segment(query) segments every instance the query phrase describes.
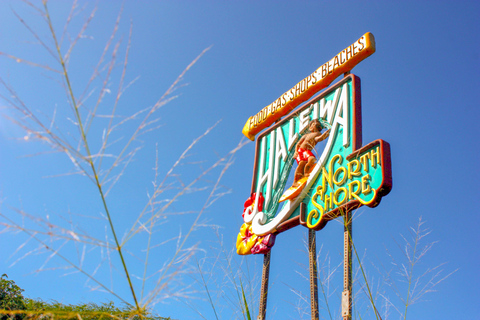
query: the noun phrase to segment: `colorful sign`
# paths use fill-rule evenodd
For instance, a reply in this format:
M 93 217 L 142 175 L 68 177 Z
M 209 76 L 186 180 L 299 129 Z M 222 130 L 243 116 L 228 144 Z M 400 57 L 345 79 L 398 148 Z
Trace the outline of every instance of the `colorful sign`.
M 300 223 L 312 229 L 319 230 L 323 228 L 328 221 L 362 205 L 374 207 L 380 203 L 381 198 L 390 192 L 392 186 L 390 156 L 390 148 L 388 143 L 382 140 L 376 140 L 345 157 L 339 153 L 334 155 L 321 170 L 319 177 L 308 195 L 309 200 L 305 210 L 300 213 Z
M 238 254 L 257 253 L 259 245 L 263 244 L 261 253 L 268 251 L 273 244 L 275 235 L 299 224 L 317 230 L 323 228 L 328 221 L 341 215 L 345 212 L 363 205 L 374 207 L 379 203 L 382 197 L 389 193 L 392 185 L 390 159 L 390 151 L 388 143 L 378 139 L 362 148 L 361 120 L 360 79 L 353 75 L 348 75 L 329 89 L 300 108 L 293 114 L 287 117 L 259 136 L 256 142 L 255 162 L 251 193 L 253 197 L 244 211 L 244 236 L 240 232 L 237 247 Z M 239 247 L 238 243 L 247 243 L 249 240 L 253 243 L 251 248 Z M 251 239 L 253 235 L 257 236 L 255 245 Z M 291 175 L 292 167 L 296 173 Z
M 392 187 L 392 180 L 389 143 L 379 139 L 362 147 L 362 128 L 360 79 L 349 72 L 356 64 L 375 52 L 375 42 L 372 34 L 367 33 L 352 45 L 345 49 L 310 75 L 247 121 L 242 131 L 251 141 L 263 129 L 270 128 L 259 135 L 257 139 L 251 192 L 244 204 L 243 217 L 244 222 L 237 237 L 237 253 L 241 255 L 264 254 L 259 319 L 265 319 L 271 249 L 275 242 L 276 235 L 300 224 L 309 228 L 308 241 L 312 318 L 318 318 L 318 303 L 315 232 L 324 228 L 328 221 L 343 215 L 344 225 L 344 283 L 342 295 L 342 317 L 350 320 L 352 312 L 352 226 L 351 211 L 365 205 L 375 208 Z M 321 94 L 302 105 L 292 114 L 288 115 L 292 110 L 327 86 L 342 73 L 345 77 Z
M 348 72 L 360 62 L 375 52 L 375 40 L 373 34 L 368 32 L 355 42 L 343 50 L 308 76 L 278 98 L 255 115 L 248 119 L 242 131 L 245 136 L 253 141 L 258 133 L 271 125 L 282 117 L 288 114 L 295 108 L 310 98 L 317 92 L 329 86 L 332 81 L 344 73 Z

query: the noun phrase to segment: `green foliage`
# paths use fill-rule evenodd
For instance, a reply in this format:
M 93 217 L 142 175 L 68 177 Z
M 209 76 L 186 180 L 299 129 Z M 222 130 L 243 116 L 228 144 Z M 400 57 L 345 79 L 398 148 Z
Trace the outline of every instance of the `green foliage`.
M 169 320 L 172 318 L 166 318 L 153 315 L 144 310 L 140 315 L 136 309 L 132 309 L 127 306 L 123 307 L 116 307 L 113 302 L 98 304 L 92 303 L 73 305 L 68 305 L 60 303 L 56 301 L 47 302 L 39 300 L 27 299 L 27 306 L 29 318 L 38 318 L 36 317 L 55 319 L 81 319 L 85 320 L 116 319 L 127 319 L 138 320 L 142 319 L 147 320 Z
M 7 280 L 7 275 L 3 274 L 0 278 L 0 310 L 11 311 L 17 311 L 26 310 L 26 306 L 25 299 L 22 294 L 24 290 L 17 286 L 13 280 Z M 19 320 L 23 318 L 23 315 L 18 313 L 4 313 L 0 318 L 0 320 L 13 319 Z
M 99 304 L 91 303 L 72 305 L 63 304 L 56 301 L 47 302 L 39 300 L 24 298 L 22 294 L 23 290 L 12 280 L 7 280 L 7 275 L 3 274 L 0 278 L 0 320 L 4 320 L 13 319 L 17 320 L 30 319 L 76 319 L 89 320 L 114 319 L 149 320 L 169 320 L 172 318 L 166 318 L 153 315 L 145 310 L 138 311 L 137 309 L 126 306 L 122 307 L 118 307 L 112 302 Z
M 247 300 L 245 294 L 243 286 L 243 285 L 240 281 L 241 286 L 243 301 L 245 309 L 245 312 L 248 320 L 251 320 L 251 317 L 250 312 L 248 306 Z

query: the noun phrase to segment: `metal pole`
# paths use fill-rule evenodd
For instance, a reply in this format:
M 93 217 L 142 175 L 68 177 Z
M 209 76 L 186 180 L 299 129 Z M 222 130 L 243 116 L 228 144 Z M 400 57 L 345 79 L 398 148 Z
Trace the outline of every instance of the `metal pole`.
M 263 267 L 262 276 L 261 292 L 260 299 L 259 314 L 257 318 L 257 320 L 265 320 L 266 314 L 267 301 L 268 289 L 269 271 L 270 265 L 270 259 L 271 251 L 270 251 L 264 255 Z
M 352 316 L 352 224 L 350 212 L 347 211 L 344 215 L 344 290 L 342 294 L 342 314 L 343 320 L 350 320 Z
M 317 268 L 316 242 L 316 231 L 312 229 L 308 229 L 308 240 L 309 262 L 310 284 L 311 315 L 311 320 L 319 320 L 318 297 L 318 288 L 317 279 L 318 275 Z M 302 202 L 300 205 L 300 211 L 301 215 L 305 215 L 306 208 L 306 204 Z
M 317 266 L 316 243 L 316 231 L 312 229 L 309 229 L 309 258 L 310 280 L 310 288 L 311 310 L 311 320 L 319 320 L 318 298 L 317 277 Z
M 347 210 L 343 216 L 344 220 L 344 290 L 342 293 L 342 314 L 343 320 L 351 320 L 352 318 L 352 256 L 352 222 L 350 212 Z M 350 74 L 350 70 L 344 74 L 344 78 Z

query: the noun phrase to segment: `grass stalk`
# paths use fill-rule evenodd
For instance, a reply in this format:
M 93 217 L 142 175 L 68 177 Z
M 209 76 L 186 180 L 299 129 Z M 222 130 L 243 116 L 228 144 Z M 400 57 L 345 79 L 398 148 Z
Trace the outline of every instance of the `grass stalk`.
M 364 268 L 361 259 L 360 259 L 353 240 L 350 230 L 347 226 L 348 223 L 351 223 L 351 221 L 345 221 L 345 219 L 344 218 L 345 230 L 347 230 L 348 236 L 350 240 L 358 263 L 367 289 L 368 295 L 369 300 L 373 309 L 377 320 L 382 319 L 380 314 L 375 305 L 375 303 L 373 297 Z
M 245 294 L 242 281 L 241 282 L 241 278 L 240 281 L 241 289 L 243 300 L 243 305 L 245 309 L 246 317 L 247 315 L 247 320 L 251 320 L 251 317 L 250 312 L 248 306 L 248 305 Z
M 70 81 L 69 75 L 66 67 L 56 35 L 48 9 L 47 2 L 44 0 L 43 4 L 44 4 L 45 13 L 48 25 L 53 38 L 58 55 L 58 58 L 63 70 L 63 75 L 66 82 L 68 91 L 75 114 L 83 143 L 88 156 L 87 159 L 90 165 L 101 200 L 107 216 L 111 231 L 113 235 L 116 246 L 121 262 L 123 268 L 134 300 L 136 309 L 140 312 L 140 307 L 135 292 L 122 251 L 122 247 L 120 245 L 106 201 L 103 191 L 90 150 L 88 141 L 84 129 L 80 113 L 76 103 L 76 101 Z
M 0 232 L 9 230 L 25 232 L 30 238 L 15 253 L 24 247 L 32 239 L 40 244 L 37 249 L 29 251 L 19 259 L 46 251 L 51 253 L 38 271 L 61 269 L 47 266 L 55 255 L 63 261 L 61 268 L 72 270 L 86 276 L 96 289 L 103 289 L 127 305 L 133 316 L 143 317 L 159 300 L 158 296 L 170 287 L 175 276 L 191 271 L 187 266 L 197 249 L 196 244 L 186 248 L 193 231 L 201 225 L 201 218 L 210 205 L 224 194 L 220 182 L 226 171 L 232 164 L 235 153 L 249 141 L 242 141 L 226 155 L 196 176 L 188 183 L 178 176 L 178 166 L 184 164 L 190 150 L 216 126 L 211 127 L 188 147 L 159 184 L 157 159 L 153 195 L 148 197 L 148 202 L 122 239 L 112 201 L 106 200 L 110 190 L 116 183 L 138 150 L 134 144 L 140 136 L 156 128 L 156 111 L 174 98 L 173 93 L 179 88 L 186 73 L 209 48 L 205 50 L 190 63 L 155 104 L 117 121 L 119 101 L 123 93 L 129 86 L 125 81 L 132 31 L 131 27 L 122 70 L 113 103 L 105 117 L 101 111 L 105 94 L 109 87 L 121 47 L 121 41 L 114 43 L 120 20 L 119 14 L 114 29 L 90 78 L 83 93 L 75 94 L 75 74 L 70 67 L 72 54 L 77 48 L 96 12 L 96 8 L 87 15 L 87 20 L 75 38 L 70 39 L 70 46 L 65 47 L 64 41 L 73 16 L 77 14 L 77 0 L 73 4 L 64 27 L 63 34 L 54 25 L 46 0 L 38 8 L 25 0 L 30 5 L 41 15 L 49 30 L 47 39 L 38 35 L 19 15 L 14 14 L 55 60 L 54 64 L 59 70 L 25 60 L 0 52 L 0 54 L 18 62 L 55 73 L 55 79 L 64 90 L 69 105 L 67 119 L 73 123 L 74 131 L 68 122 L 69 131 L 63 131 L 63 124 L 56 121 L 64 110 L 56 108 L 52 117 L 32 109 L 30 104 L 24 103 L 14 89 L 0 77 L 0 82 L 11 95 L 1 96 L 19 113 L 19 117 L 11 120 L 26 131 L 25 141 L 31 137 L 48 144 L 53 151 L 66 154 L 75 167 L 73 174 L 81 174 L 93 182 L 95 197 L 98 203 L 100 215 L 91 218 L 104 220 L 104 236 L 90 236 L 74 223 L 69 209 L 70 218 L 64 220 L 70 227 L 64 228 L 62 223 L 56 225 L 54 221 L 27 214 L 24 210 L 15 210 L 23 222 L 15 222 L 0 212 L 0 216 L 6 218 L 6 223 L 0 222 L 6 228 Z M 218 173 L 217 179 L 207 182 L 212 189 L 186 234 L 173 238 L 178 240 L 174 255 L 165 258 L 163 267 L 148 275 L 153 255 L 150 250 L 173 239 L 155 245 L 153 234 L 161 219 L 167 217 L 169 208 L 184 195 L 194 191 L 212 172 Z M 250 308 L 247 302 L 249 286 L 244 286 L 241 278 L 239 286 L 229 260 L 229 267 L 233 277 L 237 294 L 236 310 L 242 310 L 243 318 L 251 319 Z M 127 243 L 141 232 L 147 232 L 146 254 L 141 258 L 130 252 Z M 138 126 L 133 128 L 119 149 L 109 154 L 112 145 L 118 141 L 115 134 L 126 121 L 135 121 Z M 122 287 L 126 278 L 129 290 L 123 298 L 113 290 L 113 276 L 116 265 L 120 271 Z M 127 258 L 129 254 L 143 263 L 142 286 L 134 286 L 135 271 L 131 276 L 130 271 L 135 270 L 134 260 Z M 197 260 L 201 278 L 216 318 L 221 317 L 221 312 L 213 304 L 213 300 L 204 275 Z M 100 250 L 101 261 L 89 271 L 90 265 L 85 256 L 88 251 Z M 98 137 L 89 132 L 96 132 L 100 121 L 93 120 L 110 117 L 101 128 L 105 131 L 98 146 Z M 112 288 L 100 275 L 105 262 L 109 263 Z M 97 82 L 101 91 L 88 109 L 85 104 L 94 91 L 93 86 Z M 158 275 L 158 281 L 153 281 L 153 289 L 146 293 L 149 278 Z M 161 193 L 177 188 L 172 197 L 160 199 Z M 74 246 L 72 255 L 78 258 L 77 263 L 67 252 L 67 242 Z M 117 251 L 119 260 L 112 261 L 113 251 Z M 110 61 L 105 60 L 108 53 L 111 53 Z M 48 117 L 46 122 L 41 116 Z
M 197 259 L 195 258 L 196 263 L 199 273 L 201 277 L 203 286 L 207 294 L 207 295 L 210 305 L 214 311 L 215 317 L 217 320 L 219 319 L 218 315 L 216 311 L 215 305 L 213 302 L 210 292 L 208 288 L 207 282 L 206 282 L 201 268 L 199 263 Z
M 410 259 L 410 271 L 408 277 L 408 283 L 407 296 L 405 304 L 404 319 L 405 320 L 407 316 L 408 306 L 409 308 L 410 298 L 411 288 L 413 276 L 413 270 L 415 263 L 415 259 L 419 237 L 417 236 L 415 237 L 414 248 L 412 254 L 412 259 Z
M 192 232 L 196 228 L 201 217 L 205 210 L 209 205 L 211 199 L 214 195 L 222 178 L 226 171 L 232 163 L 232 158 L 235 153 L 241 146 L 241 144 L 238 146 L 228 154 L 229 159 L 220 174 L 216 182 L 206 200 L 202 208 L 196 217 L 190 228 L 182 240 L 173 256 L 170 260 L 166 267 L 163 271 L 158 280 L 157 283 L 159 285 L 165 277 L 169 270 L 177 259 L 177 257 L 183 249 Z M 147 304 L 151 302 L 158 293 L 165 285 L 164 283 L 160 288 L 157 288 L 153 294 L 149 299 Z M 210 169 L 217 167 L 221 163 L 228 157 L 224 157 L 216 162 Z

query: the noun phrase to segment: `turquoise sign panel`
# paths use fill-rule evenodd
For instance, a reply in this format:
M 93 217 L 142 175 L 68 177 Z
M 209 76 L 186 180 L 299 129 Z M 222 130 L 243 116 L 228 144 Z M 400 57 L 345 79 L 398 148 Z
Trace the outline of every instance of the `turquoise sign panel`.
M 380 199 L 390 191 L 392 183 L 391 176 L 390 152 L 388 143 L 382 140 L 377 140 L 345 157 L 341 153 L 334 154 L 323 168 L 316 182 L 306 198 L 311 199 L 306 204 L 306 209 L 300 218 L 300 222 L 309 228 L 320 230 L 330 220 L 342 215 L 348 210 L 364 205 L 372 207 L 378 205 Z
M 255 234 L 264 234 L 283 231 L 299 223 L 300 207 L 301 202 L 309 205 L 312 195 L 311 190 L 323 167 L 337 154 L 345 158 L 361 145 L 360 127 L 359 80 L 356 76 L 350 75 L 335 85 L 329 90 L 308 102 L 293 114 L 279 123 L 267 132 L 258 137 L 252 191 L 258 195 L 262 194 L 264 198 L 263 211 L 250 213 L 256 216 L 252 224 L 252 229 Z M 302 193 L 294 199 L 279 203 L 284 191 L 290 187 L 293 181 L 293 172 L 296 167 L 294 156 L 298 142 L 304 134 L 308 132 L 309 125 L 313 119 L 318 119 L 324 128 L 330 132 L 327 140 L 316 145 L 312 152 L 317 161 L 315 166 Z

